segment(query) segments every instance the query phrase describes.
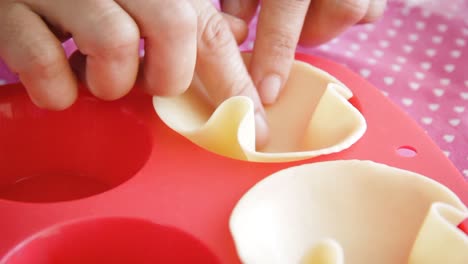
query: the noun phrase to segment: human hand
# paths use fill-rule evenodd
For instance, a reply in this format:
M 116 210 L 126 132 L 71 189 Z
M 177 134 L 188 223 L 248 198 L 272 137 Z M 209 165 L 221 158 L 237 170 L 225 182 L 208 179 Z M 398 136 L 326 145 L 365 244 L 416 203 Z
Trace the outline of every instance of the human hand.
M 266 141 L 268 134 L 263 108 L 255 88 L 241 57 L 235 36 L 239 42 L 246 34 L 247 29 L 244 21 L 220 14 L 209 0 L 103 0 L 99 1 L 89 0 L 78 1 L 68 0 L 0 0 L 0 56 L 13 72 L 17 73 L 33 102 L 43 108 L 58 110 L 68 108 L 76 100 L 79 80 L 83 81 L 95 96 L 105 100 L 114 100 L 127 94 L 135 84 L 154 95 L 174 95 L 182 93 L 190 84 L 196 71 L 197 77 L 210 89 L 208 93 L 215 106 L 233 95 L 247 95 L 253 100 L 256 111 L 257 144 L 261 145 Z M 71 56 L 69 63 L 60 42 L 70 37 L 74 39 L 79 51 Z M 139 42 L 141 38 L 145 39 L 145 56 L 141 63 L 139 57 Z
M 261 99 L 264 104 L 271 104 L 275 102 L 282 88 L 288 77 L 294 57 L 297 44 L 316 45 L 323 43 L 335 37 L 354 24 L 372 22 L 376 20 L 383 14 L 386 4 L 386 0 L 263 0 L 258 20 L 256 40 L 254 46 L 250 69 L 251 76 L 258 90 Z M 248 21 L 255 15 L 259 0 L 221 0 L 222 11 Z

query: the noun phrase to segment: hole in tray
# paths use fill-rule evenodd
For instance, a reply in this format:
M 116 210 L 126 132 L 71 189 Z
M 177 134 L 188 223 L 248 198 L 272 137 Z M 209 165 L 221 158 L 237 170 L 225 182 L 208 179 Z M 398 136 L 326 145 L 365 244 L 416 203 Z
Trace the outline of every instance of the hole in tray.
M 122 100 L 113 102 L 103 102 L 91 97 L 82 97 L 69 109 L 57 112 L 38 109 L 30 103 L 29 98 L 22 92 L 13 93 L 9 90 L 7 96 L 0 96 L 0 199 L 28 202 L 55 202 L 83 198 L 109 190 L 128 180 L 145 164 L 151 150 L 151 138 L 145 124 Z
M 31 237 L 12 250 L 0 263 L 5 264 L 28 264 L 33 263 L 38 264 L 61 263 L 73 264 L 130 263 L 199 263 L 210 264 L 219 262 L 213 253 L 195 237 L 175 228 L 160 225 L 144 220 L 128 218 L 102 218 L 83 220 L 52 227 Z
M 402 146 L 398 148 L 397 149 L 396 151 L 398 155 L 402 157 L 406 157 L 408 158 L 415 157 L 417 155 L 417 151 L 414 147 L 408 146 Z

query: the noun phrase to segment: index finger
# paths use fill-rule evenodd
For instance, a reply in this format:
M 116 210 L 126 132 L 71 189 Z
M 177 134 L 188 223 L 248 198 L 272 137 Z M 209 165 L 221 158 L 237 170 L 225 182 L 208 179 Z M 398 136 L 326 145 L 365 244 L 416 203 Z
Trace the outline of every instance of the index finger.
M 289 75 L 299 38 L 310 3 L 310 0 L 263 0 L 258 19 L 257 32 L 250 69 L 253 80 L 259 91 L 260 96 L 264 104 L 273 104 L 276 100 Z
M 232 96 L 244 95 L 252 99 L 255 108 L 256 138 L 257 146 L 261 146 L 265 144 L 268 138 L 268 128 L 263 107 L 256 89 L 252 80 L 250 77 L 241 55 L 234 36 L 230 29 L 229 25 L 224 19 L 220 12 L 219 13 L 209 0 L 193 0 L 194 6 L 198 13 L 198 41 L 196 71 L 198 76 L 205 87 L 210 98 L 216 106 Z

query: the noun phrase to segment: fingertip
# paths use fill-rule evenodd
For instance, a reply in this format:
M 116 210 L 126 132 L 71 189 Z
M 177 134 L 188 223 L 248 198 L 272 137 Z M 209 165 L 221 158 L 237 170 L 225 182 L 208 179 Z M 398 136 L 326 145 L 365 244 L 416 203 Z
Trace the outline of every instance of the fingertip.
M 256 144 L 256 149 L 260 149 L 264 147 L 265 147 L 269 140 L 269 127 L 266 119 L 266 115 L 261 112 L 257 112 L 255 115 L 255 124 Z
M 258 85 L 259 95 L 263 104 L 265 104 L 270 105 L 275 103 L 279 95 L 281 89 L 282 83 L 281 78 L 279 75 L 275 74 L 269 74 L 261 81 L 259 87 Z
M 34 104 L 38 107 L 44 109 L 55 111 L 61 111 L 66 109 L 72 106 L 76 100 L 78 96 L 78 89 L 77 85 L 76 80 L 50 80 L 46 82 L 38 79 L 31 80 L 23 77 L 21 81 L 25 86 L 28 92 L 29 97 Z

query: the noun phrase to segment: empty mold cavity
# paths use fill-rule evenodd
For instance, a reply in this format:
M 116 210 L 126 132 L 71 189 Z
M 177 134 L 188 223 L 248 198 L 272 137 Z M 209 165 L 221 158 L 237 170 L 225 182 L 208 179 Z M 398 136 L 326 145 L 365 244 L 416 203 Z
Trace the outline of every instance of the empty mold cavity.
M 364 117 L 349 100 L 353 97 L 352 92 L 341 82 L 326 72 L 303 62 L 295 61 L 289 78 L 276 103 L 266 106 L 267 121 L 270 129 L 270 138 L 267 144 L 260 149 L 256 149 L 254 108 L 251 100 L 243 96 L 238 96 L 227 99 L 215 109 L 206 95 L 207 89 L 217 89 L 212 87 L 205 87 L 199 82 L 195 81 L 184 94 L 174 97 L 154 97 L 153 102 L 156 111 L 163 121 L 171 128 L 201 147 L 221 155 L 235 159 L 264 162 L 281 162 L 305 159 L 327 154 L 339 152 L 351 146 L 362 137 L 366 129 L 366 123 Z M 244 59 L 249 63 L 249 55 L 245 54 Z
M 40 264 L 63 263 L 72 264 L 131 263 L 199 263 L 210 264 L 219 263 L 215 255 L 204 245 L 194 237 L 176 228 L 160 225 L 144 220 L 129 218 L 100 218 L 82 220 L 51 227 L 27 239 L 9 252 L 0 263 L 4 264 Z
M 144 165 L 151 151 L 151 138 L 146 126 L 129 107 L 121 101 L 111 102 L 103 102 L 94 98 L 82 96 L 70 109 L 58 112 L 42 110 L 32 105 L 26 95 L 18 94 L 14 96 L 6 96 L 0 102 L 0 199 L 28 202 L 55 202 L 83 198 L 109 190 L 128 180 Z

